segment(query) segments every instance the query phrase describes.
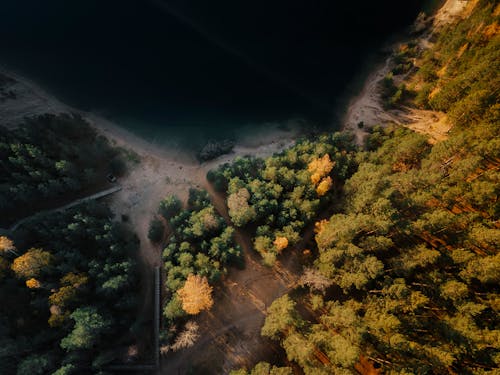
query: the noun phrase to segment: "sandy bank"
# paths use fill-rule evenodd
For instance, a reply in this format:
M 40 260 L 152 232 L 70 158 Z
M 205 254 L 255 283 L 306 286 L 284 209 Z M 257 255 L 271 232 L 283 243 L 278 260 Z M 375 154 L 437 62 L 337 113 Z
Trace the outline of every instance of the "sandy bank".
M 196 159 L 194 153 L 178 148 L 168 148 L 160 147 L 141 138 L 112 122 L 95 114 L 73 108 L 63 103 L 30 80 L 0 68 L 0 73 L 8 82 L 3 84 L 0 94 L 0 117 L 5 126 L 12 128 L 22 122 L 24 117 L 35 116 L 47 113 L 78 113 L 83 117 L 95 128 L 117 146 L 132 150 L 140 157 L 140 163 L 131 167 L 128 174 L 118 181 L 124 187 L 120 192 L 115 194 L 111 200 L 111 207 L 117 218 L 126 216 L 141 240 L 141 256 L 151 265 L 160 265 L 160 249 L 156 249 L 147 238 L 149 222 L 157 210 L 160 200 L 168 194 L 174 194 L 183 200 L 187 200 L 189 188 L 207 186 L 206 173 L 221 164 L 232 161 L 239 156 L 251 155 L 259 157 L 266 157 L 291 146 L 299 133 L 298 126 L 292 125 L 285 130 L 276 124 L 270 124 L 266 129 L 256 133 L 252 132 L 235 145 L 233 152 L 201 164 Z
M 380 81 L 394 68 L 390 56 L 384 62 L 376 66 L 365 82 L 358 94 L 352 98 L 342 119 L 342 129 L 350 131 L 354 133 L 358 145 L 362 145 L 369 128 L 378 125 L 385 125 L 392 123 L 406 126 L 416 131 L 429 135 L 432 143 L 444 139 L 451 126 L 446 120 L 443 113 L 433 111 L 419 110 L 411 108 L 404 108 L 387 110 L 382 105 Z M 422 49 L 428 49 L 432 47 L 430 40 L 432 35 L 441 28 L 466 14 L 469 8 L 475 6 L 476 0 L 447 0 L 443 5 L 426 23 L 430 25 L 427 31 L 417 38 L 417 42 Z M 421 29 L 423 25 L 417 24 L 422 21 L 419 17 L 414 26 L 415 29 Z M 395 82 L 404 80 L 405 76 L 394 76 Z M 391 48 L 396 49 L 402 40 Z M 363 122 L 362 129 L 357 125 Z

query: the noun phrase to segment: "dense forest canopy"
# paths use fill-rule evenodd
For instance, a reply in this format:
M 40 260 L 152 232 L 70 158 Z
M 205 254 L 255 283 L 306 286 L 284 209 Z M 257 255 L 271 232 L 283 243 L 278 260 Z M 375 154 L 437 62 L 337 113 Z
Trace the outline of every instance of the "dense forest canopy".
M 135 343 L 141 330 L 141 323 L 137 320 L 138 282 L 136 259 L 138 240 L 127 228 L 112 220 L 113 215 L 105 204 L 91 203 L 52 213 L 42 210 L 58 207 L 84 195 L 106 187 L 106 174 L 112 172 L 119 174 L 124 172 L 125 166 L 121 150 L 111 147 L 107 140 L 78 115 L 61 114 L 26 118 L 25 122 L 15 129 L 0 128 L 0 212 L 0 225 L 8 227 L 17 219 L 27 216 L 13 231 L 9 231 L 0 237 L 0 296 L 5 303 L 0 307 L 1 374 L 51 374 L 98 373 L 109 364 L 121 360 L 127 347 Z
M 398 374 L 496 373 L 500 364 L 500 322 L 499 317 L 500 253 L 499 203 L 500 129 L 500 65 L 500 5 L 493 1 L 482 0 L 477 3 L 468 17 L 448 27 L 437 35 L 434 46 L 421 56 L 416 47 L 410 52 L 416 60 L 400 53 L 394 56 L 396 64 L 403 62 L 411 65 L 398 67 L 409 73 L 406 104 L 444 111 L 454 125 L 447 140 L 431 145 L 425 137 L 407 129 L 390 126 L 373 128 L 363 151 L 358 151 L 352 159 L 336 160 L 335 167 L 351 171 L 341 189 L 335 191 L 330 199 L 341 200 L 330 219 L 316 221 L 314 260 L 308 264 L 299 287 L 278 299 L 269 307 L 262 334 L 281 343 L 290 364 L 298 365 L 305 374 L 391 373 Z M 256 191 L 235 183 L 234 177 L 247 176 L 254 171 L 240 162 L 222 169 L 228 183 L 228 206 L 236 226 L 258 217 L 253 211 L 264 198 Z M 249 373 L 267 374 L 282 373 L 267 364 L 260 364 Z M 317 180 L 312 170 L 303 164 L 301 187 L 307 186 L 308 179 Z M 266 250 L 272 247 L 271 239 L 282 234 L 282 228 L 274 225 L 265 246 Z M 292 149 L 283 155 L 283 164 L 292 164 L 296 159 Z M 328 166 L 327 171 L 334 183 L 340 179 Z M 318 139 L 314 148 L 326 147 L 324 140 Z M 263 164 L 265 172 L 274 161 L 272 157 Z M 285 185 L 294 179 L 281 177 L 279 181 Z M 401 98 L 387 103 L 396 107 Z M 247 374 L 244 369 L 233 374 Z M 236 211 L 234 201 L 241 202 Z M 238 188 L 246 188 L 243 195 Z M 285 187 L 272 190 L 286 191 Z
M 317 141 L 304 140 L 282 153 L 264 160 L 251 158 L 240 158 L 230 165 L 224 164 L 214 171 L 210 171 L 207 177 L 218 190 L 227 192 L 227 203 L 230 217 L 235 226 L 249 228 L 254 234 L 254 247 L 262 256 L 266 264 L 273 265 L 277 256 L 287 248 L 293 246 L 299 242 L 303 230 L 332 199 L 326 192 L 338 190 L 343 183 L 354 171 L 354 149 L 351 136 L 347 134 L 322 135 Z
M 135 323 L 138 293 L 138 281 L 135 256 L 138 244 L 136 237 L 119 224 L 110 220 L 111 214 L 106 206 L 99 204 L 92 204 L 54 214 L 38 216 L 21 226 L 10 239 L 1 236 L 0 247 L 0 296 L 4 302 L 0 307 L 0 339 L 3 347 L 0 352 L 2 373 L 23 375 L 50 374 L 99 373 L 101 369 L 121 356 L 126 347 L 134 342 L 133 338 L 141 333 L 140 323 Z
M 104 185 L 106 174 L 112 172 L 118 174 L 124 173 L 124 166 L 117 149 L 110 147 L 106 138 L 97 134 L 96 130 L 78 115 L 44 115 L 26 119 L 25 123 L 12 130 L 0 126 L 0 188 L 0 225 L 9 226 L 15 220 L 44 208 L 60 205 L 86 191 L 91 191 L 97 187 Z

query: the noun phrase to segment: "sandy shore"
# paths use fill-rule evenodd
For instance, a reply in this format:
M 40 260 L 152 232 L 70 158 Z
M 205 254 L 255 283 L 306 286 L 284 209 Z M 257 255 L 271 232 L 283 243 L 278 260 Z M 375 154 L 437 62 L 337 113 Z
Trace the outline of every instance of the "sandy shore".
M 392 70 L 393 65 L 389 56 L 384 62 L 376 66 L 365 82 L 359 93 L 352 98 L 342 119 L 342 129 L 354 132 L 357 145 L 362 145 L 370 127 L 377 125 L 386 125 L 390 123 L 406 126 L 416 131 L 430 136 L 430 141 L 435 142 L 445 139 L 448 132 L 452 126 L 447 120 L 444 113 L 434 111 L 420 110 L 412 108 L 403 108 L 396 110 L 390 110 L 384 109 L 381 97 L 380 81 Z M 477 1 L 455 0 L 447 0 L 434 16 L 427 20 L 430 25 L 429 30 L 416 39 L 422 49 L 428 49 L 432 47 L 430 40 L 433 33 L 460 17 L 464 17 Z M 399 83 L 404 80 L 405 76 L 395 76 L 394 80 Z M 417 29 L 422 26 L 416 23 L 413 28 Z M 363 122 L 363 128 L 358 127 L 359 122 Z M 391 48 L 396 49 L 401 41 Z
M 380 90 L 379 83 L 387 74 L 392 68 L 390 58 L 387 58 L 384 63 L 377 65 L 366 81 L 359 94 L 353 97 L 349 103 L 346 113 L 342 120 L 343 129 L 354 133 L 357 145 L 362 145 L 365 137 L 368 134 L 367 129 L 376 125 L 381 125 L 395 120 L 395 117 L 383 108 L 382 101 L 380 97 Z M 357 125 L 363 123 L 363 128 Z
M 276 124 L 271 124 L 263 131 L 248 136 L 236 144 L 232 152 L 200 165 L 192 151 L 188 152 L 179 148 L 168 148 L 160 147 L 141 138 L 112 122 L 95 114 L 78 110 L 63 103 L 30 80 L 0 68 L 0 74 L 14 79 L 2 87 L 4 92 L 14 93 L 14 97 L 0 96 L 0 117 L 5 126 L 12 128 L 22 122 L 23 117 L 40 115 L 46 113 L 79 113 L 95 128 L 116 146 L 131 150 L 140 157 L 140 163 L 131 166 L 127 175 L 118 181 L 124 188 L 111 198 L 111 208 L 119 220 L 125 214 L 141 240 L 141 255 L 151 266 L 161 264 L 160 250 L 151 244 L 147 237 L 149 223 L 156 212 L 160 201 L 169 194 L 174 194 L 184 201 L 187 200 L 189 188 L 207 186 L 206 173 L 221 164 L 232 161 L 239 156 L 252 155 L 258 157 L 266 157 L 292 146 L 299 133 L 298 126 L 291 126 L 285 130 Z

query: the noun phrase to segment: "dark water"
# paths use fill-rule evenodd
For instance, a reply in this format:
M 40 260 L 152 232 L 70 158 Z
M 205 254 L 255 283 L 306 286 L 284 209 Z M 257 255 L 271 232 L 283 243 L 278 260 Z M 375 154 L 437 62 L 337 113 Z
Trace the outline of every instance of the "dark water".
M 334 110 L 340 95 L 352 81 L 367 58 L 392 35 L 401 31 L 414 20 L 420 9 L 420 0 L 341 1 L 325 0 L 230 1 L 182 0 L 0 0 L 0 62 L 19 73 L 32 79 L 69 104 L 81 109 L 95 111 L 150 139 L 180 138 L 192 142 L 204 139 L 230 136 L 243 125 L 285 121 L 291 118 L 302 118 L 317 126 L 335 126 Z

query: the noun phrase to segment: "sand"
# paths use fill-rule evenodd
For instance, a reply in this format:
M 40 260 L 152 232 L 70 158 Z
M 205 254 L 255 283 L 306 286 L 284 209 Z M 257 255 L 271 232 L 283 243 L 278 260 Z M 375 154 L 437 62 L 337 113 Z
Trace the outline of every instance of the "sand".
M 160 249 L 150 243 L 147 236 L 150 221 L 154 216 L 161 200 L 169 194 L 174 194 L 185 202 L 187 200 L 189 188 L 198 188 L 207 186 L 206 173 L 221 164 L 232 161 L 239 156 L 251 155 L 258 157 L 266 157 L 292 146 L 299 133 L 299 126 L 292 123 L 285 130 L 277 124 L 271 124 L 263 131 L 246 136 L 237 143 L 231 153 L 200 164 L 195 157 L 194 152 L 172 147 L 168 148 L 160 147 L 143 139 L 114 123 L 98 115 L 73 108 L 63 103 L 33 82 L 26 78 L 0 68 L 0 73 L 15 80 L 4 87 L 4 91 L 11 91 L 15 93 L 15 99 L 7 98 L 0 99 L 0 117 L 7 128 L 13 128 L 23 121 L 23 117 L 40 115 L 46 113 L 76 113 L 81 115 L 100 133 L 105 136 L 116 146 L 131 150 L 139 156 L 140 160 L 138 164 L 130 163 L 128 173 L 117 181 L 124 188 L 110 199 L 111 209 L 119 221 L 123 215 L 127 216 L 130 223 L 138 235 L 141 242 L 141 257 L 151 266 L 161 265 Z
M 389 73 L 392 68 L 390 58 L 387 58 L 385 62 L 376 67 L 367 79 L 359 94 L 353 97 L 349 104 L 345 115 L 342 120 L 343 129 L 354 133 L 357 145 L 362 145 L 370 127 L 378 125 L 383 125 L 392 122 L 398 123 L 397 117 L 384 109 L 380 95 L 380 81 Z M 363 122 L 363 128 L 357 125 Z
M 375 67 L 372 74 L 368 77 L 358 95 L 355 95 L 349 103 L 347 110 L 342 120 L 342 128 L 355 134 L 356 143 L 361 146 L 370 128 L 377 125 L 386 126 L 390 124 L 396 124 L 408 127 L 416 131 L 429 136 L 430 144 L 446 139 L 448 132 L 452 127 L 444 113 L 435 111 L 422 110 L 406 107 L 388 110 L 383 108 L 381 93 L 380 82 L 393 68 L 390 56 L 384 62 Z M 422 50 L 432 48 L 431 37 L 436 31 L 460 17 L 464 17 L 478 1 L 447 0 L 430 20 L 431 27 L 429 31 L 422 34 L 417 41 Z M 407 77 L 403 75 L 394 77 L 395 84 L 401 83 Z M 358 127 L 359 122 L 363 122 L 363 128 Z M 414 29 L 420 28 L 422 26 L 415 24 Z M 396 49 L 401 41 L 392 47 Z M 420 17 L 416 22 L 421 22 Z

